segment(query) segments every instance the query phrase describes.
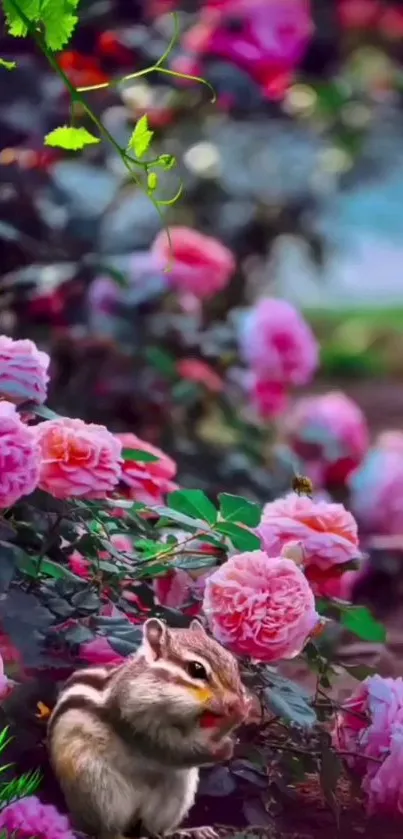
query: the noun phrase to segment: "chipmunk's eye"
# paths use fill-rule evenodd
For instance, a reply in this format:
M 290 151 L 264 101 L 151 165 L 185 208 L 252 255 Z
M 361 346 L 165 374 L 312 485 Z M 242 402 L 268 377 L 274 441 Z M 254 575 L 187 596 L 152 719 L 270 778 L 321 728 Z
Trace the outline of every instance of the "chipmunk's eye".
M 208 675 L 204 666 L 200 662 L 196 661 L 187 662 L 186 668 L 190 677 L 195 679 L 208 680 Z

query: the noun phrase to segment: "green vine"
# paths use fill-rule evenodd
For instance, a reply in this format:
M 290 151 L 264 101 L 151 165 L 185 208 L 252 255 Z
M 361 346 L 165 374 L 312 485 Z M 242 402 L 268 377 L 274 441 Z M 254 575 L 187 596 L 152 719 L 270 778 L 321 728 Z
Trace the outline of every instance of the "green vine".
M 158 170 L 169 171 L 178 164 L 174 155 L 162 154 L 149 160 L 143 159 L 150 150 L 154 133 L 149 127 L 146 113 L 137 121 L 126 148 L 120 145 L 93 110 L 84 94 L 133 81 L 155 72 L 204 84 L 209 88 L 215 102 L 215 93 L 209 82 L 202 78 L 173 71 L 164 66 L 179 38 L 179 27 L 177 14 L 173 14 L 173 33 L 170 41 L 162 56 L 152 66 L 100 84 L 77 88 L 59 65 L 55 54 L 69 44 L 78 23 L 77 10 L 80 0 L 1 0 L 10 35 L 17 37 L 30 37 L 41 51 L 56 74 L 61 78 L 70 95 L 71 103 L 70 112 L 74 113 L 76 105 L 86 115 L 98 133 L 93 135 L 85 126 L 65 125 L 56 128 L 45 137 L 45 145 L 75 152 L 99 143 L 103 139 L 113 146 L 136 186 L 145 191 L 155 208 L 164 227 L 163 208 L 174 205 L 184 191 L 182 182 L 173 198 L 164 200 L 154 197 L 159 185 Z M 0 67 L 7 70 L 15 69 L 15 62 L 0 59 Z M 145 175 L 145 184 L 139 175 Z M 170 241 L 169 229 L 167 233 Z

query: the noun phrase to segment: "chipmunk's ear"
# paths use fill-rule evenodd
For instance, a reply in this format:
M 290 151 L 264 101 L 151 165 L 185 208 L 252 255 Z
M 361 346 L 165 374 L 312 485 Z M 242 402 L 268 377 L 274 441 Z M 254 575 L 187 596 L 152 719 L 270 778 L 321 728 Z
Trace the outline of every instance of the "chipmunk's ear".
M 158 618 L 151 618 L 146 620 L 143 627 L 143 644 L 142 644 L 146 657 L 150 660 L 155 660 L 161 657 L 163 649 L 167 639 L 167 628 Z
M 190 624 L 189 628 L 193 631 L 205 634 L 207 634 L 205 629 L 203 625 L 199 620 L 195 619 L 193 619 Z

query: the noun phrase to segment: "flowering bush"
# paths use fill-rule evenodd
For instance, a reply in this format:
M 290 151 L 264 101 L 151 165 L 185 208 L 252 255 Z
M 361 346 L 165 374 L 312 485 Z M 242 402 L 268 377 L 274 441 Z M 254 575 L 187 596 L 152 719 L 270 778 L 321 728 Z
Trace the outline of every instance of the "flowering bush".
M 399 535 L 403 533 L 403 453 L 396 444 L 390 445 L 390 438 L 387 442 L 370 450 L 360 467 L 350 477 L 349 482 L 351 507 L 364 533 L 394 535 Z

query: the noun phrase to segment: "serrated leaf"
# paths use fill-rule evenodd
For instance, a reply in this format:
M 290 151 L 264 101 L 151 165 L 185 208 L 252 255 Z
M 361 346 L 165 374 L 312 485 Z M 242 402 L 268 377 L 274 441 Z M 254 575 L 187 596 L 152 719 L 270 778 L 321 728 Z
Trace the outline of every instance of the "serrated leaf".
M 78 22 L 78 17 L 73 11 L 78 4 L 78 0 L 46 0 L 42 0 L 41 7 L 40 18 L 44 27 L 45 35 L 45 41 L 48 48 L 54 52 L 62 49 L 67 45 L 70 40 Z
M 82 127 L 77 128 L 65 125 L 57 128 L 50 132 L 45 138 L 45 146 L 61 148 L 66 150 L 75 151 L 80 150 L 87 146 L 100 143 L 100 139 L 91 134 L 86 128 Z
M 215 524 L 217 517 L 217 511 L 213 504 L 202 490 L 194 489 L 188 490 L 178 490 L 168 495 L 167 503 L 170 508 L 189 516 L 194 516 L 208 522 L 211 526 Z
M 158 505 L 152 508 L 153 512 L 160 516 L 161 521 L 158 524 L 158 526 L 166 522 L 168 523 L 173 522 L 180 524 L 184 528 L 193 531 L 205 528 L 205 523 L 203 520 L 194 518 L 190 516 L 186 515 L 168 507 Z
M 13 37 L 24 37 L 27 33 L 27 26 L 10 0 L 3 0 L 3 8 L 9 32 Z M 40 0 L 19 0 L 18 4 L 25 17 L 31 22 L 39 21 L 40 15 Z
M 174 559 L 170 559 L 169 565 L 183 570 L 196 570 L 205 568 L 206 569 L 217 565 L 217 561 L 216 557 L 212 556 L 201 557 L 200 555 L 188 555 L 182 558 L 180 556 Z
M 38 569 L 41 575 L 49 576 L 55 579 L 70 579 L 76 581 L 80 579 L 66 567 L 46 558 L 42 558 L 39 565 L 37 557 L 29 555 L 20 550 L 16 558 L 16 563 L 20 571 L 30 577 L 35 579 L 38 575 Z
M 306 690 L 292 681 L 282 676 L 276 671 L 265 668 L 264 675 L 264 683 L 268 686 L 263 690 L 266 707 L 276 715 L 303 728 L 312 728 L 317 722 L 316 712 L 310 703 L 310 697 Z
M 351 607 L 340 607 L 340 622 L 345 628 L 356 635 L 364 641 L 383 643 L 386 639 L 386 630 L 382 623 L 376 620 L 365 606 L 353 606 Z
M 252 551 L 261 549 L 261 544 L 260 540 L 256 535 L 246 528 L 232 522 L 220 522 L 216 525 L 215 529 L 229 538 L 236 549 L 242 551 Z
M 148 463 L 160 461 L 159 457 L 148 452 L 143 450 L 125 448 L 122 452 L 122 456 L 125 461 L 135 461 L 141 463 Z
M 148 150 L 152 140 L 154 132 L 149 129 L 147 116 L 145 113 L 138 121 L 129 140 L 128 147 L 129 150 L 133 151 L 137 158 L 141 159 Z
M 260 506 L 242 497 L 225 493 L 222 493 L 218 496 L 220 504 L 220 512 L 225 521 L 230 521 L 247 525 L 249 527 L 256 527 L 260 522 L 262 512 Z
M 9 61 L 2 58 L 0 58 L 0 67 L 1 67 L 10 71 L 16 68 L 17 65 L 15 61 Z

